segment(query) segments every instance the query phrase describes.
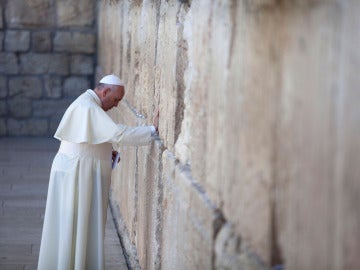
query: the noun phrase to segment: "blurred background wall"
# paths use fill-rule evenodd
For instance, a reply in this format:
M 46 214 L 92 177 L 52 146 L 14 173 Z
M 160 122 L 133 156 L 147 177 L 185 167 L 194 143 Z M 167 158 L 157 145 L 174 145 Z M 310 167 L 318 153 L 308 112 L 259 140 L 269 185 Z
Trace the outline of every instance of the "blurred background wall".
M 360 213 L 358 209 L 360 189 L 360 98 L 358 69 L 360 65 L 360 2 L 355 0 L 342 1 L 338 0 L 276 0 L 150 1 L 99 1 L 98 42 L 98 76 L 113 72 L 124 79 L 127 91 L 124 101 L 112 114 L 119 120 L 131 125 L 151 123 L 154 107 L 160 106 L 160 140 L 148 147 L 122 147 L 122 162 L 113 173 L 111 204 L 132 266 L 140 266 L 144 269 L 261 269 L 281 265 L 288 269 L 360 269 Z
M 81 93 L 87 89 L 93 87 L 93 82 L 96 58 L 96 0 L 33 0 L 29 1 L 17 0 L 0 0 L 0 136 L 52 136 L 67 106 Z

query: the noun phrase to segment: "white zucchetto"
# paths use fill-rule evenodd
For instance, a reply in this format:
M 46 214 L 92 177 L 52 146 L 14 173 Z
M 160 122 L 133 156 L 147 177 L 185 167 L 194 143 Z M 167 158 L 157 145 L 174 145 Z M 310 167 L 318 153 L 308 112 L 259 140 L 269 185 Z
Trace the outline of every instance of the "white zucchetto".
M 104 84 L 113 85 L 124 86 L 124 85 L 120 78 L 112 74 L 110 75 L 108 75 L 102 78 L 99 82 Z

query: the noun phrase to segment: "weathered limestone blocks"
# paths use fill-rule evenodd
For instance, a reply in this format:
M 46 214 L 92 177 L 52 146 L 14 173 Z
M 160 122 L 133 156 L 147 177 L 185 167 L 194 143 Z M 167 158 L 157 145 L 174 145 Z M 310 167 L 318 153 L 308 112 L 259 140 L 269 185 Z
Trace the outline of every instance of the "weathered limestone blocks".
M 7 113 L 7 105 L 4 101 L 0 101 L 0 116 L 6 115 Z
M 162 1 L 160 8 L 157 46 L 156 55 L 155 94 L 157 97 L 160 107 L 161 112 L 165 112 L 169 115 L 162 122 L 160 129 L 165 145 L 170 151 L 174 152 L 174 145 L 177 138 L 176 127 L 182 121 L 178 117 L 177 113 L 178 103 L 182 102 L 181 97 L 178 93 L 180 91 L 184 91 L 184 89 L 178 89 L 180 86 L 175 82 L 178 71 L 177 69 L 178 65 L 178 51 L 182 48 L 178 43 L 178 39 L 182 40 L 182 26 L 177 23 L 182 20 L 183 13 L 179 12 L 180 7 L 180 3 L 174 1 L 170 2 Z M 164 68 L 170 63 L 175 63 L 171 68 Z
M 122 149 L 126 156 L 119 173 L 114 175 L 113 198 L 118 204 L 134 253 L 138 259 L 136 265 L 149 269 L 194 269 L 262 269 L 281 264 L 287 269 L 342 269 L 359 268 L 359 215 L 356 207 L 359 203 L 359 141 L 360 113 L 358 84 L 359 48 L 360 4 L 356 1 L 277 1 L 273 0 L 241 1 L 146 1 L 101 1 L 99 15 L 99 71 L 121 74 L 127 86 L 126 107 L 114 112 L 116 117 L 129 117 L 127 123 L 136 123 L 133 109 L 144 115 L 144 121 L 150 120 L 153 107 L 160 105 L 160 136 L 165 150 L 160 164 L 156 166 L 155 149 Z
M 3 98 L 7 96 L 7 87 L 6 82 L 7 84 L 6 77 L 2 76 L 0 76 L 0 77 L 0 98 Z
M 30 100 L 23 97 L 16 97 L 12 99 L 11 99 L 7 102 L 9 110 L 9 111 L 13 117 L 18 118 L 29 118 L 32 114 L 32 108 L 31 106 L 32 104 Z
M 283 143 L 279 145 L 276 168 L 278 173 L 276 183 L 277 223 L 280 245 L 289 269 L 315 268 L 320 269 L 337 269 L 358 268 L 360 264 L 359 256 L 355 255 L 360 249 L 358 240 L 360 235 L 359 216 L 353 206 L 359 202 L 354 195 L 359 193 L 358 177 L 359 169 L 353 162 L 358 162 L 359 156 L 354 154 L 359 148 L 359 141 L 352 136 L 359 131 L 359 124 L 354 122 L 360 114 L 357 104 L 360 99 L 358 91 L 354 86 L 359 83 L 359 78 L 354 69 L 358 66 L 360 57 L 356 48 L 359 41 L 355 38 L 359 32 L 360 20 L 356 14 L 360 9 L 358 1 L 351 1 L 344 5 L 332 1 L 328 4 L 324 2 L 313 8 L 308 4 L 300 10 L 294 5 L 287 5 L 286 49 L 282 63 L 283 67 L 281 110 L 278 133 Z
M 9 135 L 14 136 L 26 136 L 24 135 L 33 136 L 46 135 L 48 131 L 48 124 L 47 120 L 43 119 L 18 120 L 12 119 L 8 119 L 7 123 L 7 127 Z
M 41 97 L 42 95 L 42 84 L 41 80 L 37 77 L 33 76 L 22 76 L 18 77 L 13 77 L 9 79 L 8 92 L 10 97 L 14 96 L 18 96 L 20 95 L 23 97 L 27 97 L 33 99 L 37 99 Z
M 43 53 L 45 54 L 37 53 L 31 53 L 25 54 L 20 56 L 20 69 L 22 74 L 50 74 L 69 75 L 69 60 L 67 54 L 61 54 Z
M 62 27 L 67 26 L 91 26 L 94 21 L 94 8 L 97 3 L 92 0 L 81 0 L 77 1 L 67 0 L 57 1 L 56 5 L 57 13 L 57 24 Z
M 10 52 L 12 51 L 23 52 L 28 50 L 30 46 L 30 33 L 29 31 L 7 30 L 5 34 L 5 50 Z
M 192 178 L 189 169 L 177 163 L 174 156 L 166 150 L 163 155 L 163 173 L 164 197 L 163 202 L 162 253 L 162 260 L 161 267 L 164 269 L 211 269 L 213 256 L 214 238 L 216 228 L 215 224 L 220 217 L 215 210 L 214 207 L 203 192 L 197 187 Z
M 37 32 L 32 32 L 32 48 L 34 52 L 50 52 L 52 47 L 52 43 L 51 32 L 49 31 L 35 31 Z
M 126 227 L 130 238 L 130 242 L 134 243 L 136 241 L 137 229 L 137 222 L 138 218 L 137 213 L 139 196 L 138 195 L 138 182 L 139 180 L 138 175 L 139 173 L 138 168 L 139 164 L 138 161 L 139 151 L 137 147 L 131 146 L 122 146 L 119 150 L 122 156 L 122 160 L 113 172 L 112 183 L 112 193 L 114 198 L 120 197 L 123 198 L 118 204 Z M 123 101 L 119 106 L 119 108 L 113 109 L 110 113 L 115 121 L 121 123 L 131 126 L 135 126 L 142 123 L 144 120 L 136 116 L 130 107 Z M 121 114 L 118 113 L 120 108 Z M 147 148 L 150 146 L 145 146 L 143 147 Z M 119 146 L 115 146 L 116 149 Z
M 7 132 L 7 128 L 6 119 L 4 118 L 0 118 L 0 136 L 5 136 Z
M 54 24 L 54 8 L 52 0 L 34 0 L 30 1 L 16 0 L 8 1 L 6 6 L 5 15 L 6 23 L 9 28 L 33 28 L 52 27 Z
M 0 33 L 0 50 L 2 51 L 3 50 L 3 46 L 4 34 L 1 30 Z
M 95 35 L 93 34 L 76 32 L 60 31 L 55 34 L 54 41 L 54 50 L 60 52 L 85 53 L 95 53 Z
M 80 76 L 71 76 L 73 77 L 68 77 L 64 82 L 63 90 L 64 92 L 64 96 L 68 97 L 72 97 L 76 98 L 77 97 L 87 89 L 91 88 L 90 87 L 89 81 L 84 77 Z
M 1 136 L 12 135 L 22 135 L 45 136 L 52 135 L 67 105 L 80 94 L 89 88 L 93 87 L 94 68 L 96 47 L 95 40 L 96 35 L 95 22 L 95 0 L 69 1 L 57 0 L 53 1 L 45 0 L 23 1 L 14 0 L 6 2 L 2 1 L 0 7 L 0 97 L 2 109 L 3 125 L 10 125 L 1 132 Z M 39 129 L 33 128 L 43 123 L 44 127 Z M 57 109 L 50 110 L 50 106 Z
M 89 75 L 94 74 L 94 59 L 92 56 L 82 55 L 83 54 L 76 55 L 76 54 L 71 56 L 70 63 L 70 70 L 71 74 L 80 75 Z
M 152 90 L 155 83 L 155 99 L 160 101 L 162 119 L 159 133 L 164 136 L 164 145 L 171 152 L 176 152 L 183 164 L 190 164 L 194 179 L 204 188 L 209 199 L 216 205 L 224 205 L 224 201 L 228 199 L 227 206 L 232 204 L 225 195 L 228 189 L 222 190 L 225 184 L 218 181 L 222 171 L 215 169 L 226 165 L 218 158 L 226 156 L 226 149 L 231 148 L 225 141 L 218 140 L 222 135 L 227 124 L 224 112 L 217 115 L 219 108 L 223 108 L 227 100 L 218 89 L 227 88 L 226 79 L 222 72 L 229 68 L 231 56 L 228 49 L 234 41 L 233 33 L 226 27 L 234 22 L 237 10 L 229 3 L 209 5 L 207 3 L 193 2 L 190 11 L 188 4 L 181 4 L 175 1 L 163 2 L 157 8 L 148 0 L 139 5 L 132 6 L 125 2 L 110 6 L 103 3 L 104 13 L 100 13 L 100 27 L 106 27 L 112 34 L 107 36 L 105 31 L 100 31 L 99 46 L 100 46 L 99 59 L 103 71 L 117 70 L 119 62 L 123 64 L 122 72 L 128 90 L 126 98 L 130 103 L 148 116 L 150 115 L 150 102 L 154 100 Z M 254 190 L 251 196 L 245 197 L 247 204 L 253 196 L 264 196 L 259 204 L 253 204 L 254 209 L 248 221 L 242 221 L 251 230 L 245 233 L 252 249 L 264 260 L 269 260 L 269 221 L 270 209 L 268 202 L 270 185 L 263 186 L 261 179 L 248 188 Z M 139 223 L 131 207 L 140 206 L 130 200 L 125 203 L 122 215 L 127 223 L 130 238 L 134 237 L 139 256 L 139 261 L 142 266 L 148 265 L 148 261 L 154 261 L 149 254 L 145 257 L 143 250 L 147 237 L 141 236 L 142 241 L 136 241 L 134 230 Z M 209 230 L 209 251 L 204 250 L 203 258 L 198 262 L 184 262 L 184 265 L 212 265 L 214 238 Z M 115 18 L 114 10 L 123 10 L 123 19 L 120 24 L 127 38 L 126 42 L 118 37 L 118 24 L 112 24 Z M 184 240 L 193 237 L 195 225 L 188 224 L 184 220 L 185 224 L 180 224 L 178 230 L 184 230 Z M 168 256 L 186 257 L 188 250 L 183 249 L 177 253 L 173 250 L 165 255 L 161 252 L 161 258 L 169 265 Z M 209 25 L 211 14 L 214 9 L 221 12 L 209 26 L 216 29 L 212 38 L 205 30 Z M 128 192 L 112 198 L 119 198 L 119 204 L 139 187 L 136 183 L 131 189 L 123 187 Z M 238 222 L 240 214 L 237 209 L 228 217 L 231 222 Z M 204 210 L 207 214 L 206 206 L 202 205 L 199 211 L 189 216 L 193 219 L 199 218 Z M 138 161 L 132 157 L 126 167 L 129 172 Z M 167 227 L 163 232 L 163 241 L 172 241 Z M 209 56 L 210 48 L 204 48 L 204 43 L 211 43 L 214 52 Z M 201 197 L 198 190 L 189 190 L 190 193 Z M 240 186 L 233 177 L 235 191 Z M 227 92 L 236 94 L 239 89 L 235 88 Z M 156 47 L 154 45 L 154 33 L 157 33 Z M 234 201 L 233 206 L 238 206 L 238 197 Z M 156 72 L 150 67 L 156 62 Z M 209 228 L 210 221 L 206 221 L 204 227 Z M 127 179 L 124 171 L 121 179 Z M 238 100 L 229 94 L 229 99 Z M 259 226 L 250 226 L 255 221 Z M 237 235 L 242 233 L 237 226 Z M 212 146 L 214 142 L 214 147 L 206 148 L 207 144 Z M 224 54 L 219 60 L 218 53 Z M 227 23 L 222 24 L 224 16 Z M 155 82 L 152 80 L 151 76 L 155 76 Z M 123 52 L 119 57 L 119 50 Z M 130 176 L 136 175 L 133 171 Z M 166 190 L 164 196 L 170 191 Z M 254 44 L 249 43 L 249 48 Z
M 162 146 L 160 142 L 155 142 L 150 145 L 138 147 L 130 146 L 122 146 L 118 149 L 121 154 L 121 161 L 112 174 L 112 179 L 111 198 L 117 198 L 122 197 L 121 201 L 114 201 L 111 203 L 119 209 L 121 214 L 117 218 L 118 227 L 121 231 L 122 242 L 128 255 L 128 263 L 134 268 L 141 266 L 150 269 L 157 268 L 160 262 L 161 236 L 161 214 L 162 190 L 161 178 L 158 174 L 161 164 L 161 160 Z M 149 122 L 142 116 L 141 116 L 125 101 L 120 104 L 119 108 L 113 109 L 110 113 L 116 122 L 123 123 L 132 126 L 141 125 Z
M 0 52 L 0 73 L 3 74 L 9 75 L 13 74 L 17 74 L 19 70 L 19 66 L 18 64 L 16 55 L 13 53 Z
M 188 45 L 188 57 L 190 63 L 185 72 L 184 115 L 180 136 L 175 146 L 176 154 L 182 163 L 191 163 L 193 176 L 204 188 L 215 204 L 221 205 L 225 216 L 234 225 L 234 229 L 264 261 L 270 263 L 271 251 L 271 238 L 270 223 L 271 209 L 270 200 L 272 177 L 273 138 L 268 134 L 274 127 L 277 92 L 277 72 L 272 49 L 277 47 L 276 40 L 267 39 L 266 33 L 276 32 L 276 24 L 270 20 L 279 15 L 270 11 L 258 12 L 256 21 L 248 12 L 243 3 L 237 3 L 231 1 L 208 3 L 197 1 L 193 2 L 184 22 L 184 38 Z M 241 74 L 246 70 L 248 77 Z M 270 72 L 267 66 L 274 66 Z M 238 22 L 239 17 L 242 23 Z
M 1 1 L 0 3 L 0 29 L 4 28 L 3 27 L 3 9 L 2 5 L 3 5 Z
M 155 141 L 150 148 L 146 147 L 139 148 L 138 157 L 138 172 L 139 170 L 138 179 L 138 231 L 136 241 L 135 243 L 138 251 L 138 256 L 140 264 L 144 269 L 159 269 L 161 265 L 162 245 L 161 239 L 162 235 L 162 211 L 163 189 L 163 182 L 161 176 L 157 173 L 160 171 L 162 164 L 161 160 L 163 148 L 161 142 Z
M 62 95 L 62 84 L 61 86 L 62 81 L 60 76 L 55 76 L 47 75 L 49 76 L 44 76 L 44 83 L 45 97 L 47 98 L 56 99 L 61 97 Z
M 62 101 L 54 100 L 41 100 L 37 101 L 33 101 L 33 113 L 34 117 L 50 117 L 55 115 L 60 111 L 62 111 L 64 107 L 65 108 L 70 105 L 71 101 L 72 100 L 60 100 Z

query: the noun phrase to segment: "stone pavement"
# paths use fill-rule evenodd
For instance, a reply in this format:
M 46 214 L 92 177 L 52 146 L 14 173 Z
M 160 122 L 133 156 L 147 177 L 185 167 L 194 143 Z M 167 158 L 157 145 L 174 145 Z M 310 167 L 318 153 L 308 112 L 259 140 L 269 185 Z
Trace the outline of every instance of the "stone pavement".
M 40 244 L 43 221 L 45 208 L 49 174 L 52 160 L 57 150 L 59 144 L 57 140 L 53 139 L 25 138 L 5 138 L 0 140 L 0 270 L 29 270 L 36 269 Z M 127 269 L 125 260 L 114 225 L 110 211 L 108 211 L 108 216 L 105 237 L 105 247 L 106 269 L 111 270 L 118 270 Z

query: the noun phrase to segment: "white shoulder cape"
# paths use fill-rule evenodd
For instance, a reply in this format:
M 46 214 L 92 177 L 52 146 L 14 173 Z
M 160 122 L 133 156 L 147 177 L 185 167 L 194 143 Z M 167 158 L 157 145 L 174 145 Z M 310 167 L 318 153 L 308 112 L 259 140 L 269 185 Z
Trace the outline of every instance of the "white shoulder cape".
M 57 139 L 75 143 L 81 143 L 98 144 L 111 141 L 121 131 L 120 128 L 100 106 L 89 92 L 93 90 L 87 90 L 74 101 L 67 109 L 62 119 L 54 136 Z
M 74 143 L 81 143 L 98 144 L 107 142 L 125 145 L 144 145 L 148 144 L 152 141 L 151 130 L 151 126 L 131 127 L 120 124 L 116 124 L 106 112 L 101 108 L 100 101 L 92 90 L 89 89 L 77 98 L 67 109 L 59 125 L 54 137 L 58 139 Z

